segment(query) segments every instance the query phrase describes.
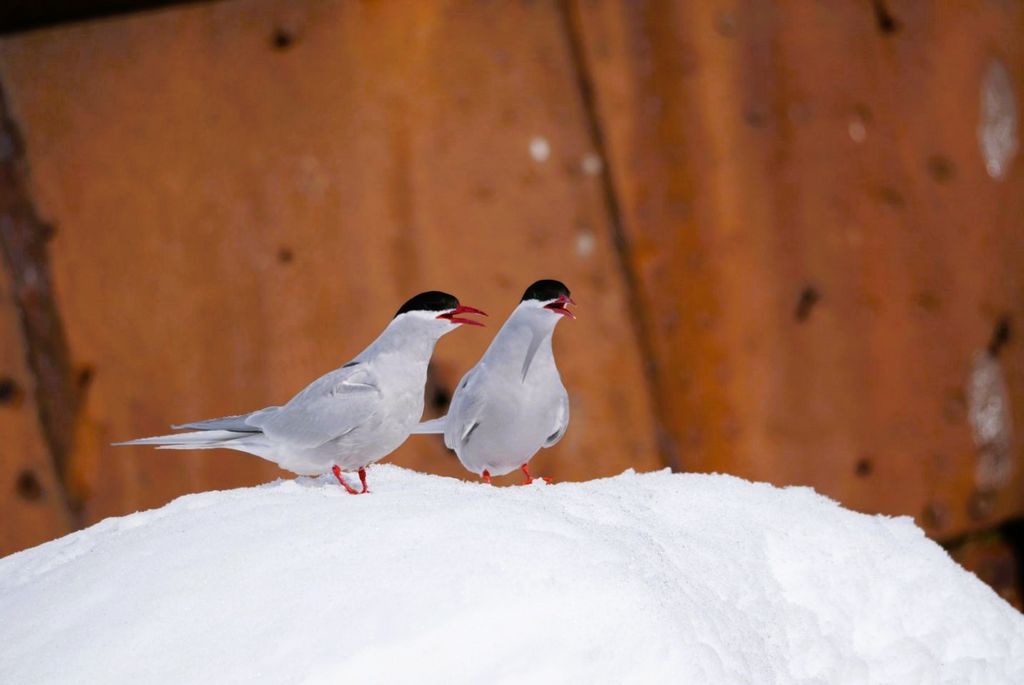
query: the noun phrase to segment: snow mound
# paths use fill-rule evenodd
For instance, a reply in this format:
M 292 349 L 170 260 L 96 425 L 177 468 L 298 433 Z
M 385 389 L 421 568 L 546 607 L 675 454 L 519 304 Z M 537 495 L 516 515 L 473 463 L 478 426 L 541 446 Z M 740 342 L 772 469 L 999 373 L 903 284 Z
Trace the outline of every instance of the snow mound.
M 790 683 L 975 683 L 991 685 L 1024 683 L 1024 618 L 923 535 L 910 519 L 858 515 L 805 488 L 779 489 L 722 475 L 635 473 L 584 483 L 499 488 L 420 474 L 385 465 L 370 471 L 371 496 L 351 497 L 328 478 L 280 481 L 259 487 L 184 496 L 160 509 L 116 518 L 0 561 L 0 680 L 6 683 L 487 682 L 755 684 Z

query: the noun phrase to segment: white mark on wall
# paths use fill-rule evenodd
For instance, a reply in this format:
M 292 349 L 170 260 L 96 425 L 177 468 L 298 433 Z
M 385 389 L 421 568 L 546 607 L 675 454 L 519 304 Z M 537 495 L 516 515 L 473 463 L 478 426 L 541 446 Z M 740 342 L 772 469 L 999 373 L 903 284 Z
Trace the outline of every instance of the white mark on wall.
M 595 239 L 594 234 L 590 231 L 585 229 L 577 232 L 576 243 L 576 252 L 579 257 L 588 257 L 593 253 L 595 246 Z
M 603 163 L 601 157 L 595 153 L 588 153 L 581 159 L 581 169 L 583 173 L 589 176 L 596 176 L 600 174 L 603 169 Z
M 535 136 L 530 140 L 529 147 L 529 151 L 531 156 L 536 162 L 543 163 L 550 157 L 551 149 L 549 142 L 544 136 Z
M 979 351 L 974 356 L 967 384 L 967 395 L 968 417 L 977 454 L 977 460 L 975 472 L 976 483 L 979 490 L 994 490 L 1006 484 L 1012 474 L 1014 464 L 1011 451 L 1012 431 L 1008 391 L 1000 361 L 986 351 Z
M 984 160 L 987 173 L 994 179 L 1002 179 L 1006 174 L 1018 150 L 1018 114 L 1013 85 L 1010 74 L 1000 59 L 992 59 L 982 80 L 980 92 L 980 114 L 977 134 L 980 152 Z
M 866 126 L 862 118 L 858 117 L 852 117 L 848 124 L 848 132 L 851 139 L 856 143 L 862 143 L 866 140 L 867 132 Z

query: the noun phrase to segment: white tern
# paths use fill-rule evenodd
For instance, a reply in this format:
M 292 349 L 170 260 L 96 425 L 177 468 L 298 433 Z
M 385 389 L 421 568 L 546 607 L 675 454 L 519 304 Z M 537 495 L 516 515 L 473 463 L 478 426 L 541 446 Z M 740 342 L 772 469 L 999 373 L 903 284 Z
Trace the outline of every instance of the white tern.
M 414 433 L 443 433 L 445 445 L 454 451 L 465 468 L 489 483 L 492 476 L 504 475 L 518 468 L 522 470 L 528 484 L 534 480 L 528 469 L 528 462 L 542 448 L 551 447 L 563 437 L 569 421 L 569 401 L 555 362 L 552 347 L 552 338 L 556 324 L 565 317 L 576 318 L 566 305 L 575 304 L 567 287 L 557 280 L 541 280 L 531 285 L 525 292 L 520 303 L 506 321 L 478 363 L 462 379 L 455 389 L 447 416 L 421 423 Z
M 272 406 L 249 413 L 171 426 L 192 431 L 115 443 L 121 445 L 152 445 L 166 449 L 196 449 L 227 448 L 251 453 L 300 475 L 318 475 L 330 471 L 351 495 L 367 492 L 365 467 L 387 456 L 405 441 L 422 416 L 428 364 L 438 339 L 463 324 L 484 325 L 460 315 L 469 313 L 487 315 L 479 309 L 463 305 L 451 294 L 431 290 L 406 301 L 379 337 L 353 359 L 309 384 L 283 406 Z M 363 489 L 357 490 L 346 483 L 341 471 L 357 471 Z

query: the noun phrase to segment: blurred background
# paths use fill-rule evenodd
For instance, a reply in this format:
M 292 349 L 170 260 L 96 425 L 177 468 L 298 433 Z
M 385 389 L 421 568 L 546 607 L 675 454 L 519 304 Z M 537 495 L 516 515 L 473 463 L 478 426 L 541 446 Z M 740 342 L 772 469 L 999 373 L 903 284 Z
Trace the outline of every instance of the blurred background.
M 377 334 L 405 298 L 425 289 L 443 289 L 492 314 L 489 329 L 461 329 L 439 342 L 427 390 L 427 417 L 443 414 L 454 386 L 534 279 L 561 278 L 579 303 L 577 319 L 558 326 L 555 349 L 572 404 L 572 425 L 560 445 L 537 455 L 533 471 L 565 481 L 610 476 L 628 468 L 728 473 L 782 485 L 807 485 L 862 512 L 908 515 L 1010 601 L 1020 601 L 1024 368 L 1019 335 L 1024 309 L 1024 170 L 1017 157 L 1024 70 L 1024 2 L 891 0 L 654 2 L 637 0 L 491 1 L 222 0 L 211 2 L 8 0 L 0 18 L 0 555 L 31 546 L 110 516 L 158 506 L 183 493 L 255 484 L 288 475 L 254 457 L 229 451 L 175 452 L 110 447 L 110 442 L 164 432 L 170 423 L 236 413 L 284 401 L 312 379 L 348 360 Z M 412 437 L 390 461 L 432 473 L 468 477 L 437 437 Z

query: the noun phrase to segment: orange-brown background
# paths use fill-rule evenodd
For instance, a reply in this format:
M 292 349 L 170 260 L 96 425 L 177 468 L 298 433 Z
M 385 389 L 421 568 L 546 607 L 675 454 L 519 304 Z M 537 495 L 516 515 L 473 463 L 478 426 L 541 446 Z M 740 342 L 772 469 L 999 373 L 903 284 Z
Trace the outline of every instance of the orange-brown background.
M 309 380 L 347 360 L 377 333 L 403 299 L 423 289 L 445 289 L 492 314 L 490 329 L 459 330 L 439 343 L 427 396 L 434 415 L 531 280 L 550 276 L 566 280 L 580 304 L 578 320 L 560 325 L 555 349 L 572 401 L 573 421 L 565 441 L 536 458 L 536 470 L 564 481 L 608 476 L 628 468 L 726 472 L 780 484 L 808 484 L 858 510 L 911 515 L 941 542 L 956 541 L 961 558 L 1013 575 L 1009 548 L 984 546 L 1024 511 L 1020 444 L 1024 372 L 1017 333 L 1024 311 L 1024 173 L 1014 160 L 999 179 L 988 175 L 978 141 L 982 82 L 996 60 L 1008 70 L 1018 113 L 1024 106 L 1024 5 L 1013 2 L 922 3 L 909 0 L 650 2 L 595 0 L 514 2 L 222 0 L 8 33 L 0 39 L 0 84 L 4 93 L 0 233 L 4 253 L 0 308 L 0 555 L 109 516 L 157 505 L 186 492 L 259 483 L 284 474 L 255 458 L 228 451 L 190 453 L 109 447 L 111 441 L 164 432 L 168 423 L 238 412 L 285 400 Z M 983 468 L 993 448 L 972 438 L 969 380 L 976 364 L 988 364 L 1006 381 L 1009 421 L 995 478 Z M 415 437 L 392 456 L 395 463 L 446 475 L 465 475 L 436 439 Z

